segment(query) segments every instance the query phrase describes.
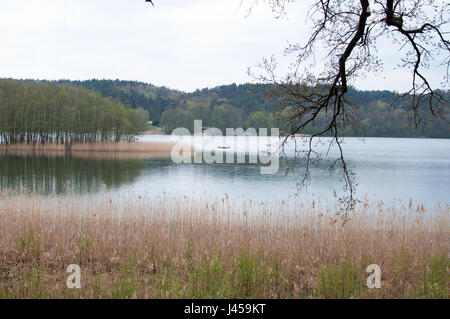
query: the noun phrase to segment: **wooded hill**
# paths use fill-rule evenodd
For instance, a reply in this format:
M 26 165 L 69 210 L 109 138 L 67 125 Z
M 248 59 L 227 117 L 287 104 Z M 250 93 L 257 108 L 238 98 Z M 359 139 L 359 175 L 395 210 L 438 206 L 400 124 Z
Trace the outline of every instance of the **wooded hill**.
M 105 96 L 116 98 L 133 108 L 141 107 L 148 111 L 154 124 L 165 128 L 166 133 L 170 133 L 175 127 L 185 127 L 193 130 L 193 119 L 202 119 L 204 126 L 221 128 L 225 133 L 225 128 L 248 127 L 278 127 L 285 131 L 290 125 L 284 121 L 280 122 L 271 115 L 277 101 L 265 98 L 265 94 L 272 86 L 264 84 L 245 84 L 239 85 L 233 84 L 198 90 L 192 93 L 186 93 L 140 82 L 103 80 L 90 80 L 88 81 L 60 81 L 70 85 L 81 86 L 98 91 Z M 342 135 L 351 136 L 380 137 L 423 137 L 450 138 L 448 123 L 441 119 L 433 119 L 425 105 L 419 111 L 421 122 L 418 128 L 414 126 L 409 98 L 399 99 L 391 108 L 391 104 L 396 98 L 398 93 L 390 91 L 362 91 L 351 89 L 347 97 L 355 104 L 355 127 L 348 127 Z M 316 121 L 315 126 L 311 126 L 303 133 L 308 134 L 314 133 L 326 119 L 325 113 Z M 441 113 L 448 119 L 450 115 L 450 104 L 440 105 Z M 450 100 L 450 91 L 440 92 Z
M 225 128 L 250 127 L 258 128 L 263 127 L 270 128 L 275 126 L 287 131 L 290 124 L 285 121 L 279 121 L 271 115 L 277 100 L 268 98 L 264 95 L 272 86 L 264 84 L 245 84 L 239 85 L 233 84 L 199 90 L 192 93 L 188 93 L 135 81 L 101 80 L 75 81 L 61 80 L 57 83 L 69 86 L 81 87 L 98 92 L 106 98 L 111 98 L 119 101 L 131 109 L 139 109 L 147 111 L 154 125 L 163 127 L 168 134 L 176 127 L 186 127 L 192 131 L 194 118 L 203 120 L 203 126 L 221 128 L 225 133 Z M 391 103 L 396 99 L 398 93 L 389 91 L 362 91 L 351 89 L 347 97 L 355 105 L 354 120 L 354 125 L 346 128 L 342 135 L 351 136 L 380 137 L 421 137 L 450 138 L 450 132 L 448 124 L 445 120 L 432 118 L 428 108 L 424 105 L 419 111 L 421 122 L 416 130 L 412 118 L 410 99 L 406 97 L 399 100 L 391 107 Z M 321 114 L 315 123 L 302 133 L 309 134 L 316 132 L 327 120 L 326 114 Z M 447 103 L 439 105 L 441 113 L 448 119 L 450 115 L 450 105 Z M 450 91 L 440 92 L 450 100 Z

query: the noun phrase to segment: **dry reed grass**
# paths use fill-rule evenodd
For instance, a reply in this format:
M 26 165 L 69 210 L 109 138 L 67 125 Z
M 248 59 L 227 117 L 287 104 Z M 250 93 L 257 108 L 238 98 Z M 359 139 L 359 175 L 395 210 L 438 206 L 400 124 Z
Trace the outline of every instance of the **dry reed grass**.
M 135 142 L 122 142 L 118 143 L 102 142 L 96 143 L 88 143 L 72 144 L 70 151 L 75 151 L 109 152 L 170 152 L 174 144 L 172 143 Z M 8 145 L 0 144 L 0 150 L 4 151 L 8 150 L 9 151 L 17 150 L 24 151 L 65 151 L 65 144 L 54 144 L 50 143 L 40 144 L 32 144 L 18 143 Z
M 225 198 L 212 200 L 166 195 L 148 197 L 144 195 L 123 195 L 114 198 L 104 195 L 81 201 L 71 197 L 49 197 L 8 195 L 4 193 L 0 202 L 0 297 L 7 298 L 180 298 L 414 298 L 421 297 L 448 298 L 449 205 L 425 211 L 423 206 L 401 205 L 386 206 L 381 203 L 364 203 L 351 213 L 346 224 L 336 213 L 336 208 L 317 201 L 310 204 L 235 202 Z M 76 263 L 82 267 L 82 290 L 69 290 L 66 286 L 66 266 Z M 382 266 L 382 289 L 368 289 L 366 285 L 366 267 L 373 263 Z
M 173 143 L 134 142 L 122 142 L 118 143 L 85 143 L 72 145 L 70 152 L 66 152 L 64 145 L 58 144 L 14 144 L 8 145 L 0 144 L 0 153 L 8 152 L 15 155 L 32 156 L 30 155 L 49 156 L 63 156 L 69 153 L 71 157 L 86 158 L 124 159 L 142 159 L 165 158 L 170 158 L 172 149 L 174 145 Z
M 76 151 L 72 152 L 58 151 L 41 151 L 19 150 L 15 150 L 13 151 L 8 151 L 7 154 L 18 156 L 28 156 L 51 157 L 64 157 L 68 156 L 72 158 L 89 159 L 101 159 L 124 160 L 132 160 L 161 159 L 166 159 L 171 158 L 171 153 L 163 151 L 159 152 L 158 151 L 150 152 L 134 152 L 132 151 L 128 152 L 120 151 L 116 152 L 112 151 L 104 151 L 100 152 L 90 151 Z M 6 153 L 0 150 L 0 155 Z

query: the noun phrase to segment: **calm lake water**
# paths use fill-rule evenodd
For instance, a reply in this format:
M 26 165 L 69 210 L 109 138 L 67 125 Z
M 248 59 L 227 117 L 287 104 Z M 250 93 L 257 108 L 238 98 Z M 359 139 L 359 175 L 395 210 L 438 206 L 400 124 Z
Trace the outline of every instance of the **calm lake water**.
M 246 163 L 223 164 L 191 163 L 176 164 L 169 158 L 139 159 L 117 159 L 83 158 L 75 156 L 44 156 L 0 154 L 0 186 L 4 189 L 13 189 L 19 192 L 28 189 L 43 195 L 54 194 L 71 194 L 81 196 L 107 193 L 113 195 L 128 193 L 137 193 L 160 194 L 164 192 L 175 194 L 203 197 L 223 197 L 226 192 L 231 199 L 276 200 L 300 200 L 314 197 L 333 198 L 334 191 L 341 193 L 342 185 L 337 175 L 330 175 L 327 169 L 338 154 L 336 147 L 331 147 L 327 155 L 329 139 L 322 139 L 315 149 L 322 153 L 323 158 L 319 165 L 312 169 L 312 180 L 309 188 L 298 193 L 296 185 L 303 170 L 304 161 L 300 161 L 295 172 L 286 175 L 286 163 L 281 158 L 279 172 L 269 175 L 260 174 L 263 164 L 248 164 L 248 156 L 257 153 L 258 148 L 274 151 L 276 142 L 251 138 L 247 145 L 241 141 L 224 140 L 220 137 L 210 138 L 207 142 L 202 144 L 201 137 L 194 137 L 192 141 L 197 150 L 217 151 L 219 146 L 231 147 L 226 152 L 247 152 Z M 345 138 L 343 147 L 348 164 L 355 173 L 358 185 L 356 190 L 358 198 L 367 195 L 369 199 L 389 202 L 396 200 L 407 202 L 412 198 L 415 202 L 431 206 L 449 203 L 450 179 L 450 139 Z M 145 135 L 140 137 L 140 141 L 169 142 L 174 140 L 172 136 Z M 287 157 L 292 159 L 295 144 L 291 141 L 286 148 Z M 304 139 L 297 137 L 297 147 L 305 150 Z

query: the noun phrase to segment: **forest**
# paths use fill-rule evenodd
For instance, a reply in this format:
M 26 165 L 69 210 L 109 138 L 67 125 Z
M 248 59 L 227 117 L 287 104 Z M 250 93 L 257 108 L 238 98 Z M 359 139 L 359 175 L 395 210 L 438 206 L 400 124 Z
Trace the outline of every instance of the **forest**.
M 225 132 L 226 128 L 248 127 L 261 128 L 279 127 L 283 131 L 287 131 L 293 123 L 285 120 L 283 115 L 296 110 L 287 108 L 277 116 L 273 114 L 277 101 L 268 94 L 272 86 L 265 84 L 234 84 L 202 89 L 189 93 L 135 81 L 103 80 L 73 81 L 66 80 L 52 81 L 18 80 L 2 79 L 0 83 L 0 142 L 5 144 L 18 142 L 35 143 L 77 143 L 84 142 L 133 140 L 135 136 L 148 128 L 147 121 L 151 119 L 153 126 L 162 128 L 169 135 L 175 127 L 185 127 L 193 131 L 194 119 L 202 119 L 204 127 L 216 127 Z M 392 105 L 393 101 L 398 97 L 398 93 L 389 91 L 361 91 L 351 88 L 348 95 L 353 105 L 352 120 L 346 128 L 341 130 L 341 136 L 388 137 L 411 137 L 450 138 L 450 132 L 447 121 L 438 117 L 433 118 L 425 105 L 419 109 L 420 120 L 417 129 L 413 120 L 410 101 L 407 96 L 399 99 Z M 314 134 L 326 123 L 327 115 L 323 111 L 313 125 L 308 126 L 302 134 Z M 448 103 L 438 104 L 442 117 L 449 119 L 450 107 Z M 450 100 L 450 91 L 440 91 L 446 98 Z
M 291 123 L 273 114 L 277 101 L 268 94 L 272 86 L 265 84 L 234 84 L 202 89 L 191 93 L 187 93 L 134 81 L 104 80 L 75 81 L 61 80 L 60 82 L 70 85 L 83 87 L 100 92 L 103 96 L 115 98 L 134 109 L 141 108 L 149 112 L 153 125 L 163 127 L 166 133 L 171 133 L 175 127 L 185 127 L 193 131 L 193 119 L 201 119 L 205 127 L 218 127 L 225 133 L 225 128 L 249 127 L 260 128 L 278 127 L 282 130 L 288 130 Z M 353 105 L 352 114 L 352 122 L 341 132 L 342 136 L 383 137 L 411 137 L 450 138 L 450 132 L 447 121 L 439 117 L 432 117 L 429 108 L 424 104 L 418 111 L 420 117 L 416 128 L 413 116 L 410 97 L 398 98 L 399 93 L 390 91 L 361 91 L 351 87 L 347 97 Z M 316 133 L 328 116 L 324 112 L 318 118 L 314 125 L 310 125 L 303 133 L 310 134 Z M 442 116 L 448 119 L 450 115 L 450 106 L 448 102 L 438 104 Z M 450 91 L 438 91 L 449 100 L 450 100 Z M 287 109 L 283 112 L 293 111 Z
M 50 143 L 70 145 L 75 143 L 94 142 L 118 142 L 123 140 L 132 141 L 135 136 L 146 128 L 149 113 L 142 108 L 133 109 L 128 107 L 118 100 L 108 97 L 103 97 L 100 93 L 81 87 L 76 87 L 53 82 L 41 81 L 24 81 L 5 79 L 0 79 L 0 144 L 29 143 L 27 144 Z

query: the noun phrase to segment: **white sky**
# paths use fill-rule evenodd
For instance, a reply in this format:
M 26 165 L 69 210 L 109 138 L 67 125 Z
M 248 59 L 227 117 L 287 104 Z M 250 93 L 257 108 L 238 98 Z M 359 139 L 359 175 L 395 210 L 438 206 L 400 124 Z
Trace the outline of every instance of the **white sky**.
M 92 78 L 109 79 L 135 80 L 187 91 L 226 84 L 252 82 L 246 71 L 248 67 L 254 67 L 265 57 L 274 56 L 280 60 L 282 66 L 292 61 L 282 55 L 287 41 L 296 42 L 307 39 L 309 29 L 305 23 L 305 15 L 310 1 L 298 1 L 288 6 L 288 19 L 278 19 L 265 4 L 259 4 L 248 18 L 245 3 L 254 0 L 244 0 L 244 7 L 239 7 L 241 0 L 154 0 L 155 8 L 143 0 L 0 0 L 0 77 L 46 79 L 60 79 L 83 80 Z M 398 53 L 388 44 L 380 46 L 379 54 L 386 61 L 384 73 L 379 77 L 370 76 L 353 84 L 360 89 L 385 89 L 403 91 L 410 85 L 409 73 L 394 70 Z M 429 74 L 433 84 L 439 87 L 443 70 L 433 68 Z

